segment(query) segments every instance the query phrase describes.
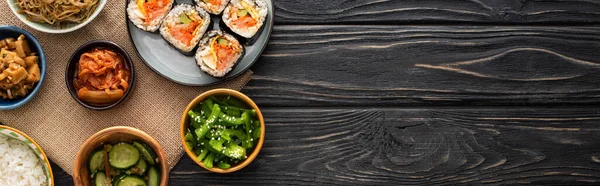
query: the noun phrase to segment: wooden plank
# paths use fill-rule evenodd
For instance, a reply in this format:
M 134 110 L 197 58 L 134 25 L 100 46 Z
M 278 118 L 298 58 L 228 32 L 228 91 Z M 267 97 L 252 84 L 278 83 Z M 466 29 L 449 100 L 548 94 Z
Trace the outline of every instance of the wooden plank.
M 256 73 L 244 91 L 262 106 L 356 106 L 441 105 L 541 105 L 596 104 L 600 103 L 600 44 L 600 27 L 534 27 L 492 26 L 276 26 L 267 49 L 252 69 Z
M 274 6 L 276 15 L 276 24 L 346 24 L 350 23 L 363 24 L 398 24 L 421 23 L 476 23 L 481 24 L 514 23 L 518 24 L 529 23 L 539 24 L 576 23 L 600 23 L 600 2 L 593 0 L 563 0 L 547 1 L 525 0 L 431 0 L 364 0 L 360 1 L 346 0 L 327 1 L 315 0 L 274 0 Z
M 490 184 L 600 184 L 600 126 L 600 108 L 506 108 L 435 108 L 398 109 L 394 108 L 347 109 L 283 108 L 264 108 L 263 113 L 266 119 L 267 132 L 265 144 L 257 159 L 247 167 L 236 173 L 223 175 L 206 172 L 185 155 L 170 174 L 170 185 L 246 185 L 250 184 L 271 185 L 293 184 L 306 185 L 412 185 L 465 184 L 469 185 Z M 54 166 L 60 185 L 71 185 L 70 178 Z
M 54 185 L 61 186 L 70 186 L 74 185 L 72 176 L 68 174 L 56 164 L 55 163 L 51 161 L 50 163 L 51 163 L 52 172 L 54 177 Z
M 195 165 L 189 157 L 184 157 L 171 173 L 171 185 L 242 184 L 278 185 L 287 184 L 312 185 L 399 185 L 476 184 L 573 183 L 588 183 L 597 184 L 600 180 L 600 156 L 597 148 L 600 144 L 600 111 L 596 109 L 516 109 L 512 108 L 494 109 L 310 109 L 265 109 L 267 132 L 265 145 L 257 159 L 246 168 L 234 174 L 224 175 L 210 173 Z

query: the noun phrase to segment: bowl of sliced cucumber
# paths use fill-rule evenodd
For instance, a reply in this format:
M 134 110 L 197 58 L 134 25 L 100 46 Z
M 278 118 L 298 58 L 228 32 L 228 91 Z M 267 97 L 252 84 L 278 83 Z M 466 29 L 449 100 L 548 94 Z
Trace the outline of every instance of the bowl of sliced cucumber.
M 108 185 L 117 186 L 136 185 L 159 186 L 166 186 L 168 182 L 168 165 L 165 153 L 159 143 L 146 133 L 138 129 L 124 126 L 117 126 L 105 129 L 98 132 L 87 139 L 81 147 L 76 157 L 73 178 L 75 185 L 81 185 L 85 186 L 92 185 L 99 186 Z

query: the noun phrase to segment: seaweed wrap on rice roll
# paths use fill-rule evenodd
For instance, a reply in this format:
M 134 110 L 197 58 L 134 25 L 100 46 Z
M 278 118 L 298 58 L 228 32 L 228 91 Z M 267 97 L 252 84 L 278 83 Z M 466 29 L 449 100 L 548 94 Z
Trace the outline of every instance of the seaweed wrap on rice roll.
M 174 3 L 174 0 L 131 0 L 127 6 L 127 11 L 128 17 L 133 24 L 137 27 L 145 31 L 154 32 L 158 30 L 164 18 L 172 7 Z
M 265 20 L 268 13 L 267 3 L 263 0 L 231 0 L 229 4 L 225 9 L 222 17 L 223 22 L 234 32 L 239 35 L 246 38 L 251 38 L 259 31 L 263 24 Z
M 201 38 L 208 28 L 210 21 L 210 15 L 199 7 L 186 4 L 181 4 L 175 6 L 166 17 L 160 29 L 160 33 L 165 40 L 184 54 L 189 55 L 193 54 L 192 50 L 196 47 Z
M 235 37 L 220 30 L 214 30 L 207 33 L 200 42 L 199 47 L 196 53 L 195 58 L 196 61 L 201 70 L 209 74 L 214 77 L 222 77 L 231 71 L 242 55 L 245 50 Z
M 212 14 L 219 15 L 225 8 L 229 2 L 231 0 L 195 0 L 196 4 L 207 11 L 208 12 Z

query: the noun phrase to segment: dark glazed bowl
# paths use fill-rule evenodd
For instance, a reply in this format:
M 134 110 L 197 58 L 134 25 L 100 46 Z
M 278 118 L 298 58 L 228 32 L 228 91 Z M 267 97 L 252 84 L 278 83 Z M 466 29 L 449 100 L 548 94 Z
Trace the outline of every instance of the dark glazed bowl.
M 113 42 L 105 40 L 93 40 L 95 41 L 90 41 L 84 44 L 75 51 L 72 55 L 67 65 L 65 73 L 65 80 L 67 88 L 71 96 L 81 105 L 86 108 L 93 110 L 104 110 L 109 109 L 115 107 L 127 99 L 128 96 L 134 87 L 135 81 L 135 72 L 133 63 L 128 53 L 124 49 Z M 80 99 L 77 95 L 77 91 L 73 83 L 76 74 L 79 61 L 81 55 L 86 52 L 98 47 L 102 48 L 106 48 L 110 49 L 123 57 L 125 62 L 125 67 L 129 70 L 130 74 L 129 87 L 125 92 L 123 97 L 117 101 L 113 103 L 107 104 L 94 104 L 88 103 Z

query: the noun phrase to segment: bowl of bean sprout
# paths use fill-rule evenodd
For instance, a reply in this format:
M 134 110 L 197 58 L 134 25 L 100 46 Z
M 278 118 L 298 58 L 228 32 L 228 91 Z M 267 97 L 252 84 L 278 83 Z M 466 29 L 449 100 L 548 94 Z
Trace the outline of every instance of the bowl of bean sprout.
M 6 0 L 10 8 L 17 18 L 30 27 L 45 33 L 53 33 L 55 34 L 71 32 L 83 27 L 95 19 L 105 6 L 108 0 Z

